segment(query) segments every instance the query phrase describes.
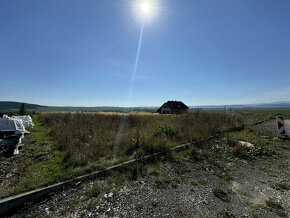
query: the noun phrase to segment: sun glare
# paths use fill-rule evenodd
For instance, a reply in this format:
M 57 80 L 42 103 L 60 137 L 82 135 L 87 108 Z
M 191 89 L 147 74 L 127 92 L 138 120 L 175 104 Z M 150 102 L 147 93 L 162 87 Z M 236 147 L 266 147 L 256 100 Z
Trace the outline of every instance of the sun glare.
M 135 16 L 136 16 L 142 19 L 151 20 L 158 14 L 159 8 L 159 0 L 135 0 L 133 4 L 134 12 Z
M 151 7 L 152 7 L 149 1 L 147 0 L 148 1 L 144 1 L 141 6 L 141 9 L 144 15 L 149 15 L 150 11 L 151 11 Z

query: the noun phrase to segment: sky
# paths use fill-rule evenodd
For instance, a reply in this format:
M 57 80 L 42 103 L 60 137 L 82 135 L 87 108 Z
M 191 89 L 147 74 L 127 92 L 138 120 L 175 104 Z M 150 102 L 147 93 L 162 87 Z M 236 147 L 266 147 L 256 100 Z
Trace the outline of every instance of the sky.
M 132 7 L 138 0 L 0 0 L 0 101 L 9 100 L 56 106 L 159 106 L 169 100 L 180 100 L 189 105 L 216 105 L 276 102 L 290 100 L 290 0 L 155 0 L 156 9 L 154 15 L 145 21 L 139 59 L 135 76 L 132 78 L 143 20 L 139 10 Z

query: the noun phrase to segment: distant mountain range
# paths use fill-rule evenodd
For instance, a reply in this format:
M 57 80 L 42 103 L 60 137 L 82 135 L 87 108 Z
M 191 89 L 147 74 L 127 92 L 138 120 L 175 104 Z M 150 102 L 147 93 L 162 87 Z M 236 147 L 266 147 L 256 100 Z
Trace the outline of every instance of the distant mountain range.
M 20 102 L 6 101 L 0 101 L 0 111 L 6 111 L 10 112 L 11 111 L 15 111 L 19 110 L 19 109 L 21 105 L 21 103 Z M 43 106 L 35 104 L 24 103 L 26 109 L 33 110 L 37 110 L 41 108 L 48 108 L 45 106 Z
M 63 106 L 46 106 L 34 104 L 26 103 L 24 103 L 26 109 L 32 111 L 43 112 L 64 111 L 101 111 L 118 112 L 139 111 L 147 111 L 152 112 L 157 110 L 157 107 L 114 107 L 108 106 L 88 107 L 83 107 Z M 22 103 L 21 102 L 5 101 L 0 101 L 0 112 L 18 112 L 20 107 Z
M 241 109 L 279 109 L 285 108 L 283 109 L 289 108 L 290 110 L 290 101 L 284 101 L 282 102 L 265 103 L 255 104 L 248 104 L 230 105 L 208 105 L 194 106 L 190 106 L 191 109 L 200 108 L 214 109 L 218 109 L 226 107 L 226 108 Z
M 66 106 L 68 107 L 48 106 L 38 105 L 36 104 L 24 103 L 26 109 L 32 111 L 48 112 L 51 111 L 110 111 L 117 112 L 140 111 L 147 111 L 152 112 L 156 111 L 159 107 L 112 107 L 108 106 L 96 107 L 74 107 Z M 220 109 L 225 107 L 235 109 L 285 109 L 290 108 L 290 101 L 286 101 L 282 102 L 267 103 L 259 104 L 251 104 L 229 105 L 208 105 L 194 106 L 190 106 L 189 105 L 190 109 L 195 109 L 199 108 L 204 109 Z M 0 101 L 0 112 L 17 112 L 21 106 L 21 102 L 5 101 Z

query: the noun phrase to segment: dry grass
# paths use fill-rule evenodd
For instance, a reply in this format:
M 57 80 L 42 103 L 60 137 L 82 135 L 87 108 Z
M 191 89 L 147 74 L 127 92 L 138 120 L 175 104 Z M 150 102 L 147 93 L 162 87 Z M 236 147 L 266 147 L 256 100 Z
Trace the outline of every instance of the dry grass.
M 59 149 L 66 152 L 66 161 L 76 165 L 85 165 L 90 162 L 94 162 L 104 157 L 107 159 L 134 155 L 141 155 L 155 152 L 167 149 L 180 143 L 201 139 L 226 130 L 239 128 L 243 126 L 243 119 L 239 116 L 230 116 L 225 114 L 201 111 L 182 115 L 161 115 L 150 113 L 130 113 L 126 114 L 120 113 L 104 113 L 100 112 L 96 113 L 43 113 L 38 116 L 49 129 L 51 133 L 58 141 Z

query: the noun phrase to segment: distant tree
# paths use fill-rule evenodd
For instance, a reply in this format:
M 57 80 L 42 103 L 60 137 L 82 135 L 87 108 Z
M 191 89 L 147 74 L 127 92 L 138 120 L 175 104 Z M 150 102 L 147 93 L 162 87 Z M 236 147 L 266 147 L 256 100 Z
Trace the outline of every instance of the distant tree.
M 24 102 L 23 104 L 22 102 L 20 106 L 19 113 L 21 115 L 26 115 L 27 113 L 25 106 Z

